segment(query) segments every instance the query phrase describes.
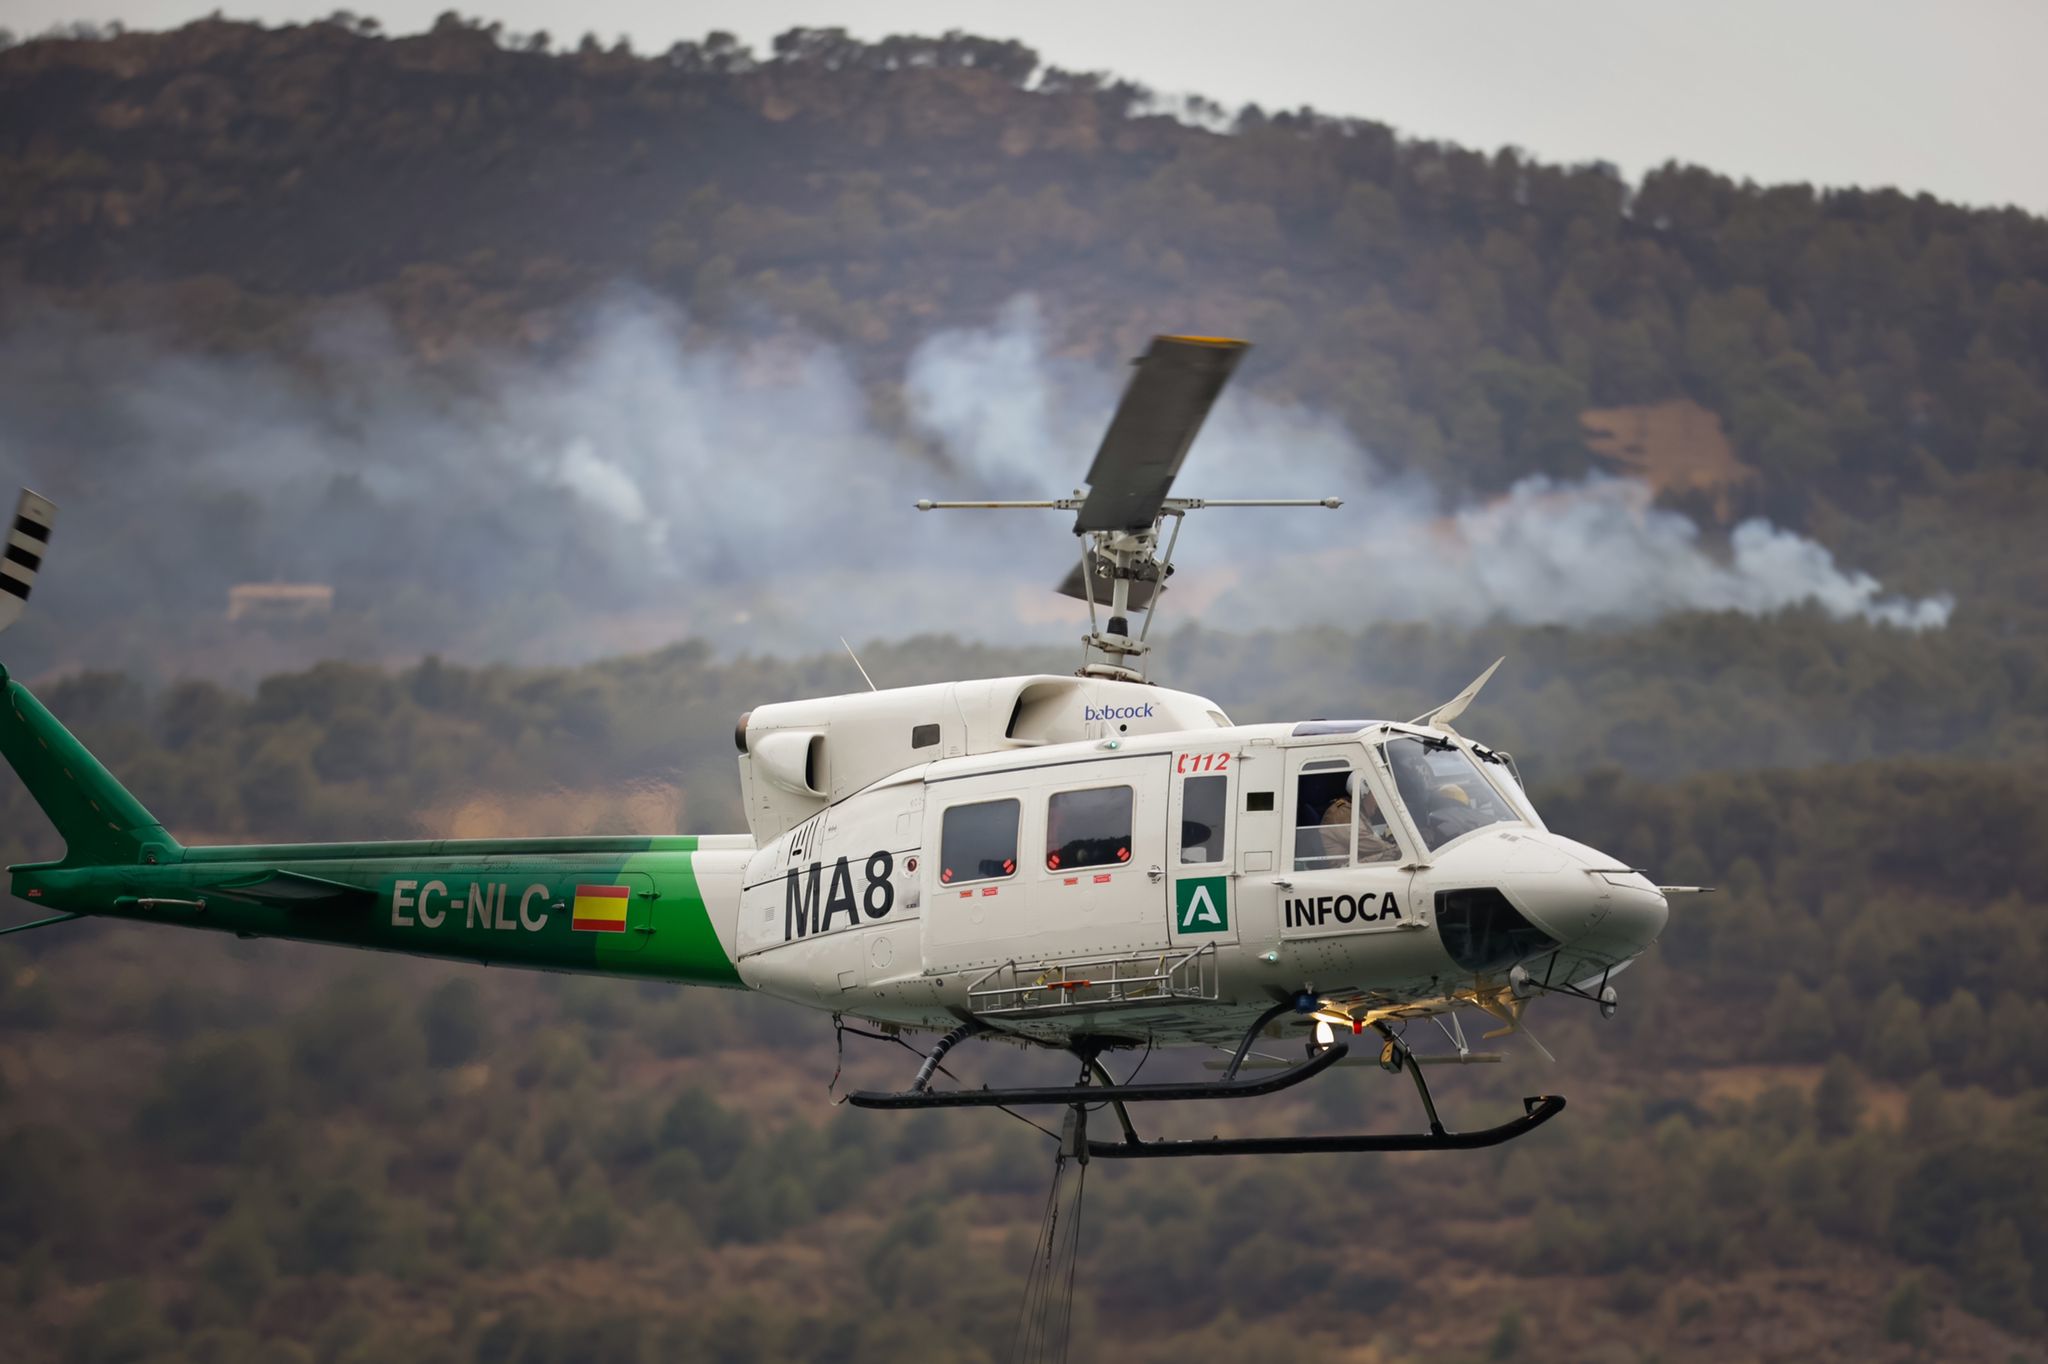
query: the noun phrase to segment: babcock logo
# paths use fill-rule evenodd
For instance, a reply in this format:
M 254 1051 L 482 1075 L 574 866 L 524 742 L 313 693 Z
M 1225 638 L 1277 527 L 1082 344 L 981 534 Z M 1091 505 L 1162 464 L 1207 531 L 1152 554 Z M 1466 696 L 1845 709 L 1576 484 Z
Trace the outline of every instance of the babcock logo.
M 1137 706 L 1106 706 L 1100 707 L 1084 706 L 1084 721 L 1092 722 L 1099 721 L 1142 719 L 1151 718 L 1154 712 L 1153 702 Z

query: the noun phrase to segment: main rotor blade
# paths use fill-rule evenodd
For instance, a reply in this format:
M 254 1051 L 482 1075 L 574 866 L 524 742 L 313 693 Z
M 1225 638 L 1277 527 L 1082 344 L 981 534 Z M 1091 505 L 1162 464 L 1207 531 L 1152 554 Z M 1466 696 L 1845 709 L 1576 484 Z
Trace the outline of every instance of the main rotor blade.
M 1246 342 L 1219 338 L 1156 336 L 1136 368 L 1087 476 L 1089 492 L 1076 518 L 1075 533 L 1122 530 L 1143 531 L 1153 524 L 1194 439 L 1216 397 L 1249 346 Z

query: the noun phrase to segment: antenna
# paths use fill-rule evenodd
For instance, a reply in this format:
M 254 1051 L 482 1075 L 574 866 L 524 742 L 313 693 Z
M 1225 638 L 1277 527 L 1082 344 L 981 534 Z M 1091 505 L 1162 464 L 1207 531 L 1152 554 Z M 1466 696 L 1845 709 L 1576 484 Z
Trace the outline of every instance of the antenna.
M 1431 725 L 1451 733 L 1451 721 L 1460 717 L 1505 660 L 1504 656 L 1499 658 L 1456 696 L 1449 701 L 1418 717 L 1410 723 L 1418 725 Z
M 840 641 L 871 691 L 878 690 L 858 658 L 855 652 L 844 636 L 840 635 Z
M 1057 590 L 1088 603 L 1089 623 L 1080 675 L 1145 681 L 1142 663 L 1158 599 L 1165 592 L 1184 514 L 1212 507 L 1341 507 L 1341 499 L 1210 499 L 1169 497 L 1170 488 L 1211 406 L 1249 346 L 1240 340 L 1157 335 L 1135 369 L 1087 475 L 1088 490 L 1065 498 L 1039 500 L 917 501 L 917 510 L 1071 510 L 1077 513 L 1072 532 L 1082 540 L 1080 559 Z M 1144 626 L 1134 640 L 1128 625 L 1131 611 L 1145 611 Z M 1160 552 L 1160 532 L 1170 517 L 1174 524 Z

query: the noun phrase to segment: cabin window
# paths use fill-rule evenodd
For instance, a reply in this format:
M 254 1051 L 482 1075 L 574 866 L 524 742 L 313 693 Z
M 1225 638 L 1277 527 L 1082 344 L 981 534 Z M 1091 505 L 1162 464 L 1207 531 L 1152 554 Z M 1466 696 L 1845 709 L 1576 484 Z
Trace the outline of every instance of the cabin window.
M 911 733 L 911 748 L 916 749 L 935 745 L 940 742 L 941 735 L 940 726 L 935 723 L 926 723 L 913 726 Z
M 1341 760 L 1314 762 L 1300 774 L 1297 784 L 1294 870 L 1336 869 L 1351 863 L 1354 820 L 1351 796 L 1351 768 Z
M 1228 778 L 1220 774 L 1185 778 L 1183 787 L 1180 859 L 1181 864 L 1205 864 L 1223 861 Z
M 943 817 L 939 878 L 942 884 L 1005 878 L 1015 874 L 1020 803 L 1016 798 L 951 807 Z
M 1057 793 L 1049 799 L 1045 866 L 1051 871 L 1068 871 L 1078 868 L 1127 864 L 1132 857 L 1133 787 L 1126 785 Z

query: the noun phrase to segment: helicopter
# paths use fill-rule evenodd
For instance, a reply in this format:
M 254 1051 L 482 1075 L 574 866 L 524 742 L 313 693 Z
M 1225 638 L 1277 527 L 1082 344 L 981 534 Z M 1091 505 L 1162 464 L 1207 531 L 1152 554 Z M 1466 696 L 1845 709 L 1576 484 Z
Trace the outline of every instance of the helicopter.
M 1219 337 L 1157 336 L 1138 360 L 1080 492 L 1040 501 L 918 502 L 922 511 L 1070 511 L 1081 552 L 1058 590 L 1087 604 L 1082 666 L 1073 674 L 967 680 L 761 704 L 739 718 L 734 737 L 748 834 L 188 846 L 177 841 L 22 684 L 0 667 L 0 749 L 65 841 L 62 859 L 10 867 L 12 894 L 47 913 L 4 934 L 96 916 L 499 965 L 757 991 L 890 1036 L 937 1034 L 905 1088 L 847 1095 L 861 1109 L 1063 1106 L 1062 1154 L 1115 1159 L 1481 1148 L 1521 1137 L 1563 1111 L 1564 1097 L 1539 1094 L 1499 1125 L 1455 1132 L 1441 1121 L 1424 1069 L 1501 1060 L 1468 1044 L 1462 1017 L 1476 1011 L 1512 1034 L 1542 994 L 1618 1009 L 1614 978 L 1658 940 L 1677 888 L 1549 830 L 1526 793 L 1513 758 L 1454 729 L 1500 662 L 1444 704 L 1409 721 L 1363 719 L 1237 724 L 1212 700 L 1148 678 L 1149 640 L 1190 512 L 1245 506 L 1339 509 L 1341 500 L 1175 498 L 1173 479 L 1248 343 Z M 1340 1063 L 1369 1029 L 1382 1069 L 1411 1077 L 1426 1121 L 1418 1130 L 1146 1140 L 1130 1115 L 1136 1106 L 1260 1098 L 1304 1085 Z M 939 1087 L 947 1056 L 972 1038 L 1064 1051 L 1080 1063 L 1069 1085 Z M 21 616 L 51 540 L 55 505 L 24 491 L 0 563 L 0 630 Z M 1117 1081 L 1105 1056 L 1165 1046 L 1215 1049 L 1210 1079 Z M 1301 1042 L 1299 1060 L 1254 1050 L 1273 1036 Z M 1086 1119 L 1106 1105 L 1120 1130 L 1091 1139 Z M 1450 1050 L 1425 1054 L 1409 1040 L 1432 1027 Z

